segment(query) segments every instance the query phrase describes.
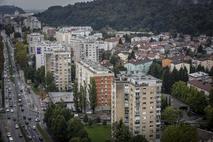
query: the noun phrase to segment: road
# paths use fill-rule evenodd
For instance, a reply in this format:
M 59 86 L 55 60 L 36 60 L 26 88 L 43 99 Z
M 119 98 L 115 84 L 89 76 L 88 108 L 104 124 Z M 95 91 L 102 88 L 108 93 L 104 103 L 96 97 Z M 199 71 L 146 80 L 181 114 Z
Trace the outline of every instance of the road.
M 8 38 L 4 32 L 1 32 L 5 46 L 4 51 L 5 62 L 4 65 L 4 82 L 5 86 L 4 90 L 5 94 L 5 113 L 2 115 L 1 120 L 0 128 L 2 129 L 4 141 L 9 141 L 22 142 L 29 141 L 38 142 L 42 141 L 42 138 L 36 129 L 36 124 L 38 123 L 42 124 L 40 120 L 44 119 L 43 118 L 43 112 L 41 108 L 41 105 L 39 97 L 35 95 L 31 89 L 25 82 L 24 75 L 19 73 L 22 71 L 18 69 L 15 63 L 14 54 L 14 47 L 10 40 L 10 38 Z M 25 136 L 27 137 L 22 137 Z

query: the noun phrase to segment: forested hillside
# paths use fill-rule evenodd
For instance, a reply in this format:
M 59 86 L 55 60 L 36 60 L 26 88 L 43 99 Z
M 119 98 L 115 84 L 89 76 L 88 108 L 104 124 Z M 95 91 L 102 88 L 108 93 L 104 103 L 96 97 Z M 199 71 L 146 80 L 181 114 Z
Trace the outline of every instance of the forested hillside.
M 25 13 L 23 9 L 13 6 L 0 6 L 0 14 L 14 14 L 15 11 L 19 11 L 21 13 Z
M 40 19 L 40 20 L 49 25 L 61 26 L 64 25 L 88 25 L 92 26 L 96 29 L 100 29 L 107 26 L 111 27 L 118 30 L 150 30 L 156 32 L 174 31 L 179 32 L 191 34 L 203 34 L 213 35 L 213 2 L 210 0 L 96 0 L 92 2 L 82 3 L 78 3 L 74 5 L 69 5 L 64 7 L 58 6 L 51 7 L 47 10 L 37 15 Z

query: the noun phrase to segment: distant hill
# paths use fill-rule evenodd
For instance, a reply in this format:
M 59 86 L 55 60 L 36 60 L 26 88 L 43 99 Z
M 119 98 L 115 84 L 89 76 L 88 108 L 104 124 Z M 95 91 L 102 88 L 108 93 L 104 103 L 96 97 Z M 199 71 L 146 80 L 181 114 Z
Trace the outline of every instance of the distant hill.
M 12 6 L 0 6 L 0 14 L 13 14 L 16 12 L 14 11 L 19 11 L 20 13 L 24 13 L 26 12 L 22 9 L 18 7 Z
M 90 25 L 96 29 L 100 29 L 107 26 L 111 27 L 118 30 L 139 30 L 141 31 L 146 30 L 150 30 L 154 32 L 165 32 L 169 31 L 185 33 L 190 34 L 204 34 L 213 35 L 213 4 L 212 0 L 96 0 L 92 2 L 82 3 L 78 3 L 74 5 L 68 5 L 64 7 L 58 6 L 51 7 L 42 13 L 37 15 L 40 20 L 45 23 L 49 25 L 59 26 L 66 25 Z

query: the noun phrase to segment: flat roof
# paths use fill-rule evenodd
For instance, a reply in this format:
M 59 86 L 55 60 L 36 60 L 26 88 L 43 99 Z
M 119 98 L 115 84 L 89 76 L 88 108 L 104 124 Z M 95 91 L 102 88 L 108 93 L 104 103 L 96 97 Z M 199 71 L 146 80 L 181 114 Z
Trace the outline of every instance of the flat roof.
M 73 93 L 71 92 L 49 92 L 48 94 L 51 102 L 56 103 L 63 101 L 63 102 L 68 103 L 73 103 Z
M 91 71 L 97 73 L 112 73 L 112 71 L 107 68 L 96 62 L 94 62 L 90 60 L 83 60 L 79 62 L 79 63 Z

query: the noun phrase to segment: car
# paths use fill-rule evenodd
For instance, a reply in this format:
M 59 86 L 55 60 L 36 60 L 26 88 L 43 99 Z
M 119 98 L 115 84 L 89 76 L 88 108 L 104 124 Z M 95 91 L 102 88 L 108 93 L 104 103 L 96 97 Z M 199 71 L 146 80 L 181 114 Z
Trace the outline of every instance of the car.
M 13 121 L 16 121 L 16 118 L 13 118 Z
M 23 137 L 23 136 L 20 132 L 19 137 Z
M 19 129 L 19 125 L 17 123 L 15 126 L 16 129 Z
M 23 116 L 24 121 L 26 118 L 26 116 Z
M 7 109 L 6 108 L 6 112 L 9 112 L 11 110 Z
M 12 109 L 9 111 L 12 113 L 15 111 Z
M 31 117 L 29 117 L 28 120 L 31 121 Z
M 8 116 L 7 119 L 10 119 L 10 116 Z
M 38 117 L 37 119 L 36 117 L 35 122 L 39 122 L 40 121 Z
M 28 137 L 31 141 L 32 139 L 32 138 L 29 134 Z
M 9 141 L 13 141 L 13 138 L 11 137 L 9 137 Z
M 11 137 L 11 133 L 9 132 L 7 132 L 7 136 L 10 137 Z
M 44 140 L 40 137 L 39 136 L 39 140 L 42 142 Z
M 32 126 L 33 130 L 36 130 L 36 126 L 34 125 Z

